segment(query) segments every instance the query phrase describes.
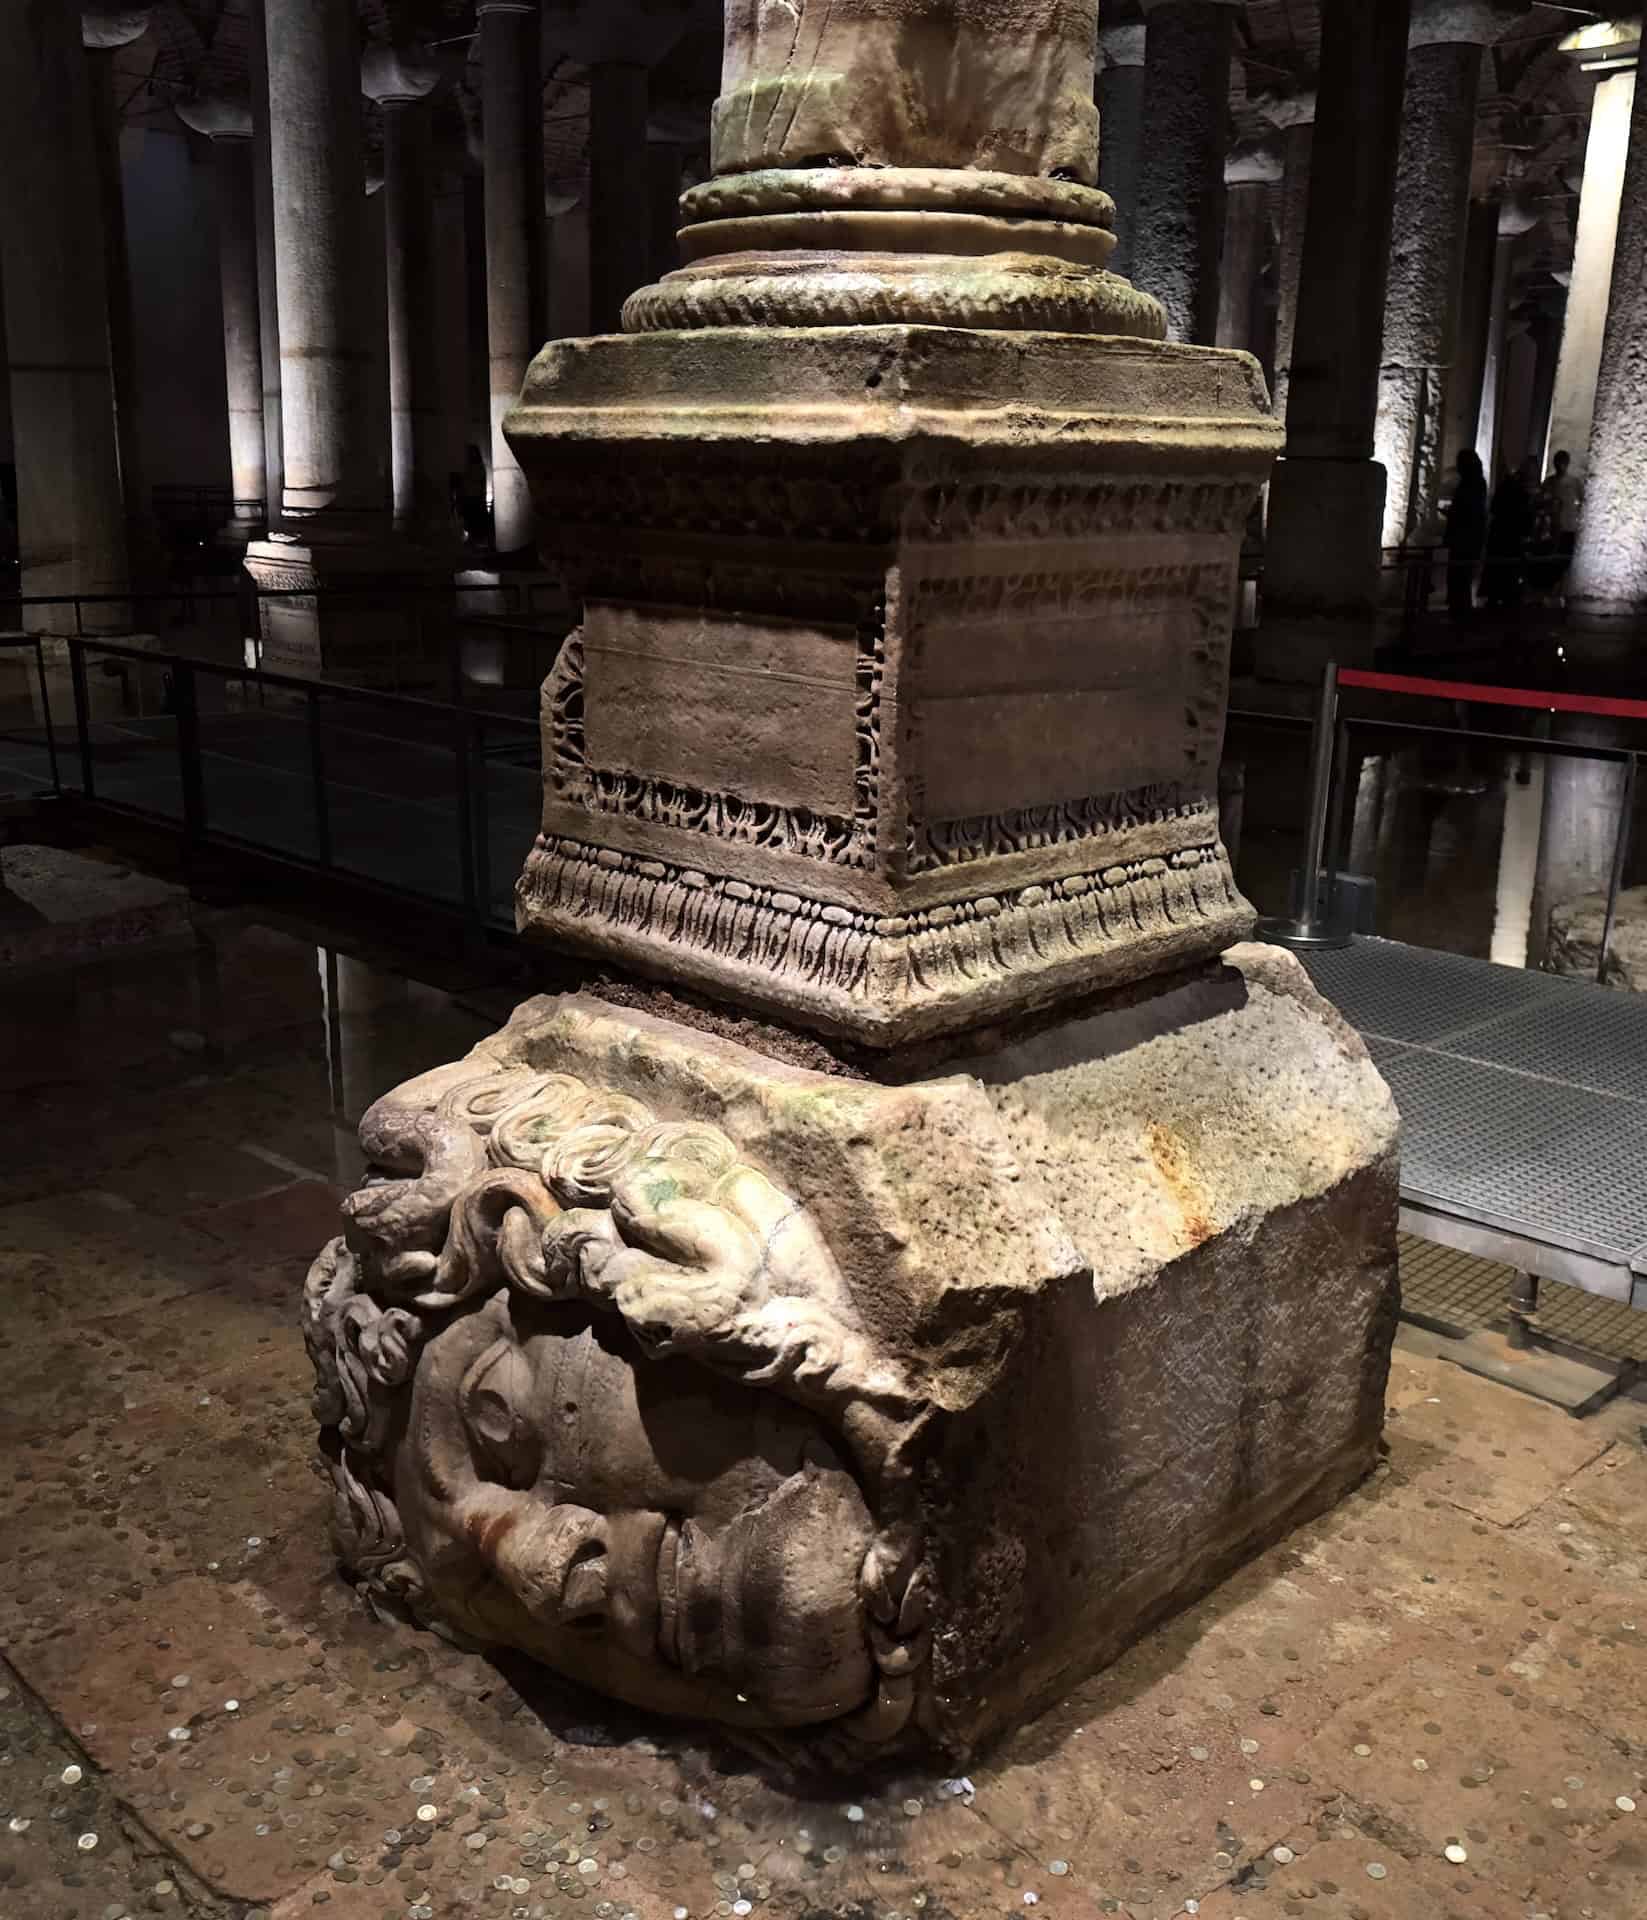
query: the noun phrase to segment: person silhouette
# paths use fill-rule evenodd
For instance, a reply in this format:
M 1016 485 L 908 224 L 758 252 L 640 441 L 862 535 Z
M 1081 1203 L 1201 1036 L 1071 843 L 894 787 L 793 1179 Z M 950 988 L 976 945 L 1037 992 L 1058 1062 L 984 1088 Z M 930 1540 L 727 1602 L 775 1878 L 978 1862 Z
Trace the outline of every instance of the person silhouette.
M 1582 508 L 1583 495 L 1581 482 L 1571 472 L 1571 454 L 1565 450 L 1558 450 L 1553 457 L 1551 472 L 1545 482 L 1545 488 L 1553 501 L 1556 542 L 1564 573 L 1573 556 Z
M 1455 462 L 1458 479 L 1451 502 L 1446 509 L 1446 544 L 1448 549 L 1447 586 L 1449 613 L 1456 618 L 1468 618 L 1474 610 L 1474 579 L 1485 549 L 1488 520 L 1488 495 L 1481 458 L 1471 448 L 1460 451 Z

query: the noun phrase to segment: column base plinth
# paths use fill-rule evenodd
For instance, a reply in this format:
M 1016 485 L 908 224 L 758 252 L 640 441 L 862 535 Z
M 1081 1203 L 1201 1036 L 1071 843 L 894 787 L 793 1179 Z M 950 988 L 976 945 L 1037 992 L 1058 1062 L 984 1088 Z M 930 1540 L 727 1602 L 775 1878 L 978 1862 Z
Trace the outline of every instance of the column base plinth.
M 460 556 L 458 548 L 419 546 L 385 534 L 373 539 L 301 539 L 284 534 L 255 539 L 246 545 L 245 567 L 259 589 L 259 663 L 269 672 L 337 680 L 364 686 L 403 687 L 436 677 L 447 669 L 455 600 L 449 592 Z
M 1376 461 L 1289 457 L 1278 461 L 1271 476 L 1267 527 L 1264 600 L 1265 608 L 1286 616 L 1341 615 L 1374 612 L 1379 604 L 1386 474 Z
M 1647 604 L 1639 599 L 1612 599 L 1599 596 L 1570 593 L 1567 600 L 1567 626 L 1579 647 L 1592 658 L 1637 654 L 1647 631 Z
M 538 939 L 881 1049 L 1066 1002 L 1123 980 L 1206 961 L 1252 927 L 1218 837 L 1215 795 L 1240 536 L 1278 440 L 1251 357 L 1129 338 L 891 325 L 650 333 L 554 343 L 539 356 L 507 428 L 580 621 L 545 688 L 543 826 L 516 893 L 519 924 Z
M 306 1289 L 305 1318 L 342 1563 L 375 1599 L 486 1645 L 509 1647 L 635 1706 L 720 1725 L 783 1763 L 850 1767 L 911 1751 L 958 1763 L 1352 1486 L 1375 1465 L 1396 1309 L 1397 1117 L 1363 1046 L 1286 954 L 1248 945 L 1166 987 L 863 1079 L 846 1066 L 802 1067 L 713 1032 L 583 994 L 534 999 L 470 1055 L 387 1094 L 364 1118 L 361 1141 L 381 1179 L 354 1194 Z

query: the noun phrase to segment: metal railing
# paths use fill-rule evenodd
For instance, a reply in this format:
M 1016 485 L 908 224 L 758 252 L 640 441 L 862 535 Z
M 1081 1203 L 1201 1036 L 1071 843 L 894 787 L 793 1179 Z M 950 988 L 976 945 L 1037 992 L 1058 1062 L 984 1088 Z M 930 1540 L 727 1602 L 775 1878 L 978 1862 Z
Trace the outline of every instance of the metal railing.
M 252 854 L 457 916 L 477 930 L 512 929 L 511 887 L 536 827 L 539 759 L 537 718 L 162 653 L 89 636 L 66 638 L 74 704 L 72 774 L 65 778 L 52 743 L 53 787 L 102 810 L 178 829 L 186 867 L 206 848 Z M 92 669 L 110 663 L 158 684 L 161 697 L 154 710 L 100 718 L 92 690 Z
M 0 594 L 0 629 L 38 629 L 44 638 L 128 638 L 135 633 L 191 631 L 190 643 L 172 649 L 196 660 L 213 651 L 238 664 L 258 650 L 263 608 L 307 601 L 345 619 L 352 608 L 370 614 L 381 636 L 385 614 L 400 618 L 387 626 L 387 643 L 373 645 L 373 683 L 387 690 L 465 702 L 471 680 L 465 661 L 478 640 L 502 653 L 503 677 L 487 674 L 479 684 L 508 686 L 533 699 L 567 630 L 565 603 L 558 590 L 542 580 L 430 583 L 427 578 L 315 589 L 259 587 L 243 574 L 233 587 L 201 589 L 189 583 L 164 591 L 46 595 Z
M 1298 897 L 1291 917 L 1265 921 L 1265 936 L 1303 949 L 1347 944 L 1350 935 L 1338 910 L 1339 862 L 1344 835 L 1345 791 L 1352 758 L 1352 731 L 1424 741 L 1450 740 L 1509 752 L 1619 764 L 1624 768 L 1595 973 L 1596 982 L 1604 984 L 1631 846 L 1642 749 L 1596 741 L 1566 742 L 1543 733 L 1519 733 L 1343 711 L 1342 694 L 1347 690 L 1510 709 L 1547 717 L 1559 713 L 1647 723 L 1647 701 L 1349 669 L 1327 663 L 1311 734 L 1311 773 Z M 1261 724 L 1299 724 L 1290 717 L 1232 710 L 1230 719 Z
M 41 729 L 44 733 L 52 790 L 61 792 L 61 779 L 54 724 L 52 720 L 50 690 L 42 643 L 38 635 L 0 633 L 0 652 L 32 652 L 36 691 L 39 703 Z M 0 741 L 7 737 L 1 731 Z

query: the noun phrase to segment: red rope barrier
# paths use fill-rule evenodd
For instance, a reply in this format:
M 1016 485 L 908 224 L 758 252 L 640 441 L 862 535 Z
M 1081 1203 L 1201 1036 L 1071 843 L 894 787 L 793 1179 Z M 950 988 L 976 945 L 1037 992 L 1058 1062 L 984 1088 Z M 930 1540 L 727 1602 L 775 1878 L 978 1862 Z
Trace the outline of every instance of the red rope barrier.
M 1339 671 L 1340 688 L 1357 687 L 1366 690 L 1416 695 L 1434 699 L 1464 700 L 1485 704 L 1528 709 L 1647 720 L 1647 701 L 1519 689 L 1485 684 L 1429 679 L 1345 668 Z

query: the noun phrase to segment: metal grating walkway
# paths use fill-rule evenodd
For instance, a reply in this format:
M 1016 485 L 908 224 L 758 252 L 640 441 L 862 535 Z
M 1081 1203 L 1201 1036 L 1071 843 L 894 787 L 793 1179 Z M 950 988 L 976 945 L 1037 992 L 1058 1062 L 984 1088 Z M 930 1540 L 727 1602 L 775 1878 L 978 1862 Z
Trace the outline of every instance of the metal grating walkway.
M 1300 954 L 1317 986 L 1362 1033 L 1395 1094 L 1403 1119 L 1402 1225 L 1410 1234 L 1647 1309 L 1647 998 L 1562 978 L 1378 939 L 1357 938 L 1348 948 Z

